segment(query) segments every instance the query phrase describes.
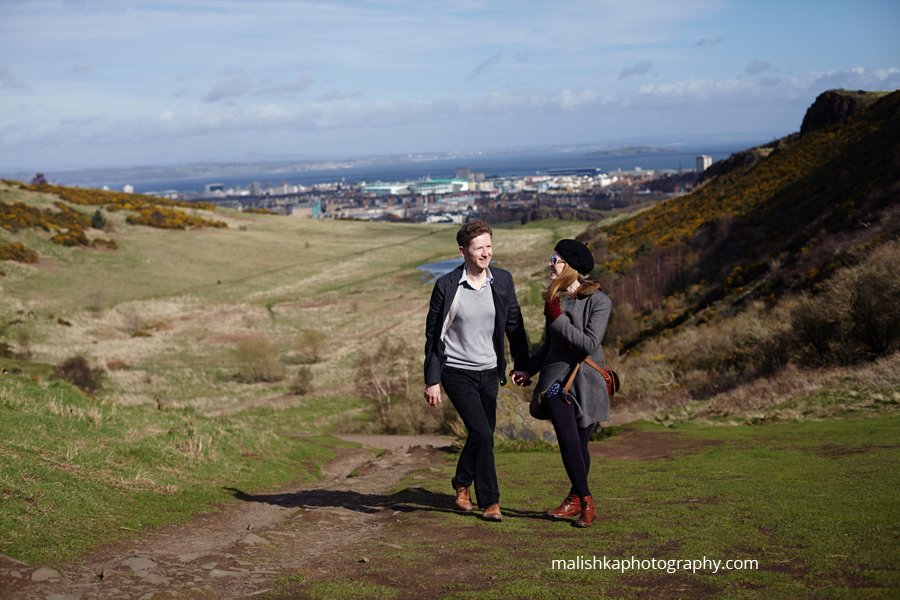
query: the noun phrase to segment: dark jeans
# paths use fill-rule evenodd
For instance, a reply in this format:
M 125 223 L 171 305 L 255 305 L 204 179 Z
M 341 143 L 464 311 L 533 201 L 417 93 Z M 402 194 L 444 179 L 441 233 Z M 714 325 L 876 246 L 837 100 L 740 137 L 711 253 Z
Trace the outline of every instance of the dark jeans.
M 572 484 L 570 492 L 582 497 L 591 495 L 588 485 L 587 479 L 590 468 L 590 457 L 588 445 L 595 424 L 583 428 L 579 428 L 576 421 L 574 404 L 568 404 L 560 396 L 556 395 L 543 400 L 550 413 L 551 421 L 556 432 L 564 467 Z
M 484 509 L 493 504 L 499 503 L 499 492 L 493 452 L 493 435 L 496 422 L 496 412 L 499 381 L 497 370 L 473 371 L 447 367 L 442 372 L 441 379 L 444 389 L 468 430 L 467 439 L 459 459 L 455 476 L 457 485 L 467 487 L 473 484 L 478 507 Z

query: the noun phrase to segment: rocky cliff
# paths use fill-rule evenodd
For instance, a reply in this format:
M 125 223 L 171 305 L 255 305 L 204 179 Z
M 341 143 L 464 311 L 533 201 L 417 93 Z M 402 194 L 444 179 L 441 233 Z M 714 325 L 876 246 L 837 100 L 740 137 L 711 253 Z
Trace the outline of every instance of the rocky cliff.
M 813 104 L 809 107 L 802 123 L 800 134 L 804 135 L 810 132 L 841 123 L 874 103 L 882 94 L 862 91 L 830 90 L 819 95 Z

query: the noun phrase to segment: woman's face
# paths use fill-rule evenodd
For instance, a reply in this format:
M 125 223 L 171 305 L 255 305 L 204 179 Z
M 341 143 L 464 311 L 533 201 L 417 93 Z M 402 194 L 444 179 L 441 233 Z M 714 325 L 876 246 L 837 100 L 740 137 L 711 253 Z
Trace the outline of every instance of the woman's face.
M 562 273 L 565 267 L 566 262 L 562 258 L 557 252 L 553 252 L 550 259 L 549 263 L 550 271 L 550 279 L 554 280 L 559 277 Z

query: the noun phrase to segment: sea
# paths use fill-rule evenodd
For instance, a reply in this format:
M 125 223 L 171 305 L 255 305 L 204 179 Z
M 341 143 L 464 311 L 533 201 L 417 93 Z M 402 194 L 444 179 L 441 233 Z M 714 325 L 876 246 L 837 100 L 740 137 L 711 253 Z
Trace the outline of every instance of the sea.
M 682 151 L 661 153 L 605 156 L 589 156 L 587 152 L 555 152 L 479 155 L 412 162 L 289 172 L 264 172 L 215 177 L 129 182 L 137 193 L 172 190 L 186 192 L 203 190 L 206 184 L 221 183 L 227 189 L 239 186 L 246 190 L 251 182 L 278 184 L 283 180 L 288 184 L 306 186 L 331 182 L 360 183 L 391 182 L 454 177 L 457 168 L 468 167 L 471 172 L 483 172 L 486 178 L 544 175 L 559 169 L 598 169 L 604 173 L 641 169 L 657 171 L 695 168 L 697 155 L 709 155 L 715 161 L 729 157 L 733 153 L 745 149 L 749 146 L 732 147 L 725 144 Z M 122 183 L 109 184 L 110 189 L 121 189 Z

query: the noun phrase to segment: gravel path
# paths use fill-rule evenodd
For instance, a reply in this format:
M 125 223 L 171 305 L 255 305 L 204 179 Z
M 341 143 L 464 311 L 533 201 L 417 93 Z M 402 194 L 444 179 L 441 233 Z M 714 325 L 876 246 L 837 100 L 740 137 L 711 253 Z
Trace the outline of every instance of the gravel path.
M 325 466 L 326 478 L 310 485 L 290 486 L 274 494 L 240 496 L 238 501 L 213 514 L 196 516 L 191 522 L 143 532 L 133 540 L 95 549 L 75 564 L 46 566 L 28 565 L 0 555 L 0 595 L 5 599 L 76 600 L 96 598 L 149 600 L 167 598 L 252 598 L 275 588 L 276 578 L 289 576 L 299 570 L 328 572 L 320 566 L 334 557 L 346 562 L 348 552 L 363 552 L 368 547 L 391 543 L 381 530 L 407 507 L 392 504 L 388 493 L 409 472 L 429 467 L 438 447 L 449 445 L 450 438 L 436 437 L 341 435 L 342 439 L 361 443 L 363 448 L 341 450 L 338 458 Z M 385 449 L 378 458 L 371 448 Z

